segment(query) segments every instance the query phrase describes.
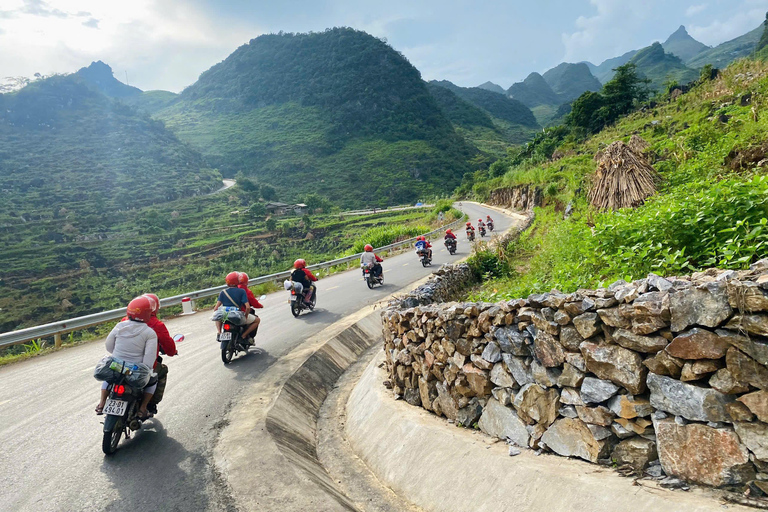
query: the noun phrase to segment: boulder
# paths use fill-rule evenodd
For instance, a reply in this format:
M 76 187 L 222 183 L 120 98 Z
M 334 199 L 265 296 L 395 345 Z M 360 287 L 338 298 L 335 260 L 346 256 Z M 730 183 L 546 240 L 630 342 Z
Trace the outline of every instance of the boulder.
M 671 282 L 664 278 L 650 272 L 647 277 L 647 282 L 649 287 L 654 288 L 659 291 L 664 292 L 670 290 L 673 286 Z
M 624 387 L 632 394 L 640 394 L 644 392 L 646 386 L 645 381 L 647 370 L 642 364 L 643 360 L 639 354 L 621 347 L 613 345 L 599 345 L 589 342 L 585 342 L 579 347 L 586 362 L 587 369 L 601 379 L 609 380 Z
M 740 402 L 736 401 L 726 405 L 726 409 L 734 422 L 751 422 L 755 420 L 755 416 L 750 410 L 747 406 Z
M 722 337 L 729 343 L 751 357 L 761 364 L 768 365 L 768 339 L 752 336 L 748 337 L 740 335 L 734 332 L 719 328 L 716 332 L 718 336 Z
M 482 414 L 478 423 L 480 430 L 491 436 L 505 440 L 507 438 L 519 446 L 528 446 L 529 435 L 525 425 L 519 418 L 513 409 L 500 404 L 497 400 L 492 398 L 488 402 L 483 410 Z
M 683 360 L 674 357 L 670 355 L 665 351 L 660 351 L 654 356 L 646 359 L 642 362 L 652 373 L 677 378 L 681 377 L 682 368 L 684 364 Z
M 670 295 L 671 328 L 672 332 L 680 332 L 691 326 L 699 325 L 713 328 L 718 326 L 732 315 L 733 310 L 729 304 L 725 282 L 712 281 L 697 287 L 692 287 L 680 290 Z
M 741 441 L 754 455 L 760 461 L 768 462 L 768 424 L 759 422 L 736 422 L 734 425 L 735 430 Z
M 488 371 L 482 370 L 471 364 L 466 364 L 463 368 L 467 381 L 474 395 L 482 398 L 490 395 L 493 387 L 490 380 Z
M 768 311 L 768 295 L 764 289 L 757 283 L 753 282 L 743 282 L 736 279 L 733 279 L 727 282 L 727 292 L 730 305 L 736 310 L 750 313 L 764 311 Z
M 513 389 L 507 388 L 497 387 L 492 390 L 492 397 L 496 399 L 500 403 L 505 406 L 512 405 L 515 395 Z
M 586 405 L 583 401 L 580 396 L 579 390 L 574 388 L 564 387 L 561 391 L 561 395 L 560 399 L 561 403 L 569 405 Z
M 572 365 L 565 362 L 562 372 L 557 381 L 557 385 L 560 387 L 572 387 L 576 388 L 581 386 L 585 377 L 585 373 L 579 370 Z
M 493 367 L 490 374 L 490 381 L 497 386 L 507 388 L 511 388 L 516 386 L 516 382 L 506 369 L 504 363 L 496 363 Z
M 535 358 L 531 363 L 531 372 L 536 383 L 544 387 L 555 387 L 563 371 L 559 368 L 548 368 L 539 363 Z
M 619 442 L 613 450 L 611 454 L 611 460 L 619 466 L 630 465 L 634 470 L 636 474 L 641 474 L 649 466 L 651 462 L 658 459 L 658 455 L 655 442 L 638 437 L 634 437 Z
M 560 418 L 542 436 L 541 440 L 546 446 L 559 455 L 569 457 L 577 457 L 595 463 L 609 454 L 614 444 L 613 439 L 597 440 L 592 432 L 584 422 L 578 419 L 568 418 Z
M 680 377 L 682 381 L 694 381 L 699 380 L 709 375 L 714 373 L 721 368 L 723 365 L 721 361 L 711 360 L 700 360 L 698 361 L 687 361 L 684 365 Z
M 656 353 L 665 348 L 670 342 L 661 336 L 642 336 L 625 329 L 617 329 L 613 334 L 613 338 L 616 343 L 625 348 L 639 352 L 648 353 Z
M 744 404 L 752 413 L 756 415 L 759 420 L 765 423 L 768 423 L 768 391 L 762 390 L 744 395 L 738 398 L 738 401 Z
M 649 417 L 653 412 L 653 408 L 648 399 L 629 395 L 617 395 L 608 400 L 608 408 L 617 416 L 622 418 L 631 419 L 639 417 Z
M 648 373 L 647 383 L 651 393 L 650 402 L 653 407 L 671 414 L 681 416 L 689 420 L 709 422 L 730 422 L 731 418 L 726 409 L 726 405 L 734 400 L 733 396 L 723 394 L 713 389 L 700 387 L 689 384 L 667 377 Z
M 613 423 L 614 413 L 604 406 L 591 407 L 581 406 L 575 406 L 579 418 L 586 423 L 608 427 Z
M 419 386 L 419 390 L 421 401 L 423 407 L 428 410 L 432 410 L 431 405 L 438 396 L 436 385 L 436 381 L 427 381 L 427 379 L 420 377 L 418 381 Z
M 513 404 L 520 418 L 525 422 L 529 424 L 540 423 L 548 426 L 552 424 L 557 417 L 557 412 L 560 406 L 559 395 L 557 389 L 545 389 L 537 384 L 528 384 L 520 389 L 515 398 Z
M 448 388 L 444 383 L 439 382 L 435 385 L 438 392 L 438 397 L 435 402 L 439 405 L 440 412 L 447 418 L 455 421 L 457 419 L 459 406 L 457 401 L 451 394 Z M 433 410 L 436 404 L 433 401 Z
M 534 382 L 533 376 L 529 366 L 525 364 L 525 360 L 522 358 L 513 356 L 510 354 L 505 353 L 503 356 L 504 363 L 516 382 L 521 386 Z
M 562 405 L 558 411 L 558 414 L 561 416 L 571 418 L 577 418 L 578 416 L 575 406 L 569 405 Z
M 608 309 L 598 309 L 597 313 L 604 324 L 613 327 L 627 329 L 631 328 L 632 325 L 631 320 L 621 315 L 619 308 L 610 308 Z
M 403 397 L 405 401 L 411 405 L 416 406 L 421 406 L 422 404 L 419 388 L 406 388 Z
M 470 428 L 474 426 L 482 414 L 483 408 L 480 404 L 478 398 L 472 398 L 466 406 L 459 409 L 456 420 L 457 423 L 465 427 Z
M 532 355 L 530 344 L 530 338 L 527 333 L 521 332 L 515 324 L 510 326 L 497 328 L 492 331 L 494 336 L 498 343 L 502 352 L 508 353 L 517 356 L 528 356 Z
M 609 399 L 619 391 L 619 386 L 615 385 L 611 381 L 598 379 L 593 377 L 585 377 L 581 387 L 581 398 L 585 403 L 590 404 L 600 403 Z
M 718 429 L 700 424 L 679 425 L 670 419 L 654 421 L 658 452 L 662 467 L 667 475 L 677 477 L 690 482 L 717 487 L 743 484 L 754 478 L 755 470 L 749 459 L 749 453 L 734 431 L 729 428 Z
M 673 340 L 666 348 L 665 351 L 674 357 L 691 360 L 708 359 L 719 359 L 724 357 L 730 345 L 728 340 L 708 330 L 700 328 L 693 328 L 678 335 Z
M 573 318 L 573 323 L 576 329 L 581 336 L 586 339 L 591 337 L 598 333 L 600 329 L 600 320 L 597 313 L 588 312 Z
M 561 366 L 565 360 L 565 352 L 562 345 L 551 334 L 539 329 L 534 340 L 533 348 L 535 357 L 545 366 L 551 368 Z
M 486 346 L 482 353 L 481 358 L 490 363 L 496 363 L 502 360 L 501 350 L 498 344 L 494 342 L 489 342 Z
M 567 363 L 571 365 L 575 368 L 582 372 L 586 372 L 587 370 L 585 361 L 582 355 L 579 353 L 568 352 L 566 355 L 566 359 Z
M 560 343 L 568 350 L 577 351 L 579 350 L 579 346 L 584 340 L 575 327 L 570 326 L 566 326 L 561 328 L 561 332 L 559 338 Z
M 565 311 L 559 310 L 554 314 L 554 322 L 561 326 L 567 325 L 571 322 L 571 318 Z
M 726 357 L 726 367 L 737 381 L 749 384 L 760 389 L 768 389 L 768 367 L 760 364 L 742 352 L 735 348 L 731 347 L 728 351 Z
M 611 431 L 620 439 L 624 439 L 631 438 L 636 436 L 635 432 L 626 428 L 619 423 L 614 422 L 611 426 Z

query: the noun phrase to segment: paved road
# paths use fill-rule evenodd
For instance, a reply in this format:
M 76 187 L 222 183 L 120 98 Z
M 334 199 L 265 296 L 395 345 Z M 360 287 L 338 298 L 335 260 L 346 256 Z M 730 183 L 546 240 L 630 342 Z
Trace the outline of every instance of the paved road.
M 265 302 L 257 345 L 262 353 L 241 356 L 228 366 L 223 366 L 208 311 L 168 321 L 170 333 L 185 333 L 186 339 L 180 346 L 180 356 L 168 359 L 169 383 L 158 417 L 149 422 L 110 459 L 101 453 L 101 418 L 92 413 L 98 397 L 98 384 L 92 377 L 92 369 L 105 351 L 101 342 L 88 343 L 39 358 L 0 368 L 0 511 L 161 510 L 165 511 L 236 510 L 227 486 L 225 475 L 218 474 L 211 455 L 230 408 L 273 362 L 328 325 L 425 276 L 440 264 L 463 258 L 470 250 L 462 234 L 456 256 L 450 257 L 440 243 L 435 246 L 434 268 L 423 268 L 412 252 L 389 258 L 384 262 L 386 286 L 368 290 L 357 269 L 320 280 L 317 310 L 295 320 L 290 314 L 286 292 L 271 293 Z M 465 203 L 463 208 L 473 220 L 490 213 L 497 221 L 497 232 L 507 229 L 516 220 L 481 206 Z

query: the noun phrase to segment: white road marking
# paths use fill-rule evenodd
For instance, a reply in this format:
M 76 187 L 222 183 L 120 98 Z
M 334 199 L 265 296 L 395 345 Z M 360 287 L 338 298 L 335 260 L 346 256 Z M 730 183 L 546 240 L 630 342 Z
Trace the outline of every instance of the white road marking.
M 10 402 L 12 400 L 10 399 L 3 401 L 0 402 L 0 406 Z
M 325 289 L 325 291 L 328 291 L 339 288 L 340 286 L 341 285 L 336 285 L 338 286 L 335 286 Z
M 406 263 L 401 266 L 405 267 L 403 266 L 408 266 L 409 264 L 410 263 Z

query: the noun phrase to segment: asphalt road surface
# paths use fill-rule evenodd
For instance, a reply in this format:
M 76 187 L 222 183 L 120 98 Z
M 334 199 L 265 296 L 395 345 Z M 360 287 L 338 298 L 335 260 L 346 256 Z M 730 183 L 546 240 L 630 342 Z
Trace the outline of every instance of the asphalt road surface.
M 105 457 L 101 450 L 103 416 L 94 415 L 100 384 L 92 378 L 93 367 L 106 352 L 101 340 L 0 368 L 0 511 L 76 511 L 99 510 L 121 511 L 158 510 L 169 511 L 236 510 L 234 501 L 227 488 L 226 475 L 219 474 L 211 457 L 221 429 L 226 425 L 228 410 L 274 361 L 295 348 L 307 338 L 348 315 L 423 277 L 441 265 L 467 256 L 470 247 L 460 229 L 457 255 L 450 257 L 440 241 L 435 243 L 433 267 L 424 269 L 413 251 L 384 260 L 385 286 L 369 290 L 357 269 L 327 277 L 319 282 L 317 310 L 292 318 L 285 291 L 269 294 L 260 313 L 262 320 L 254 351 L 237 357 L 228 367 L 222 363 L 209 311 L 167 321 L 171 334 L 182 333 L 186 336 L 177 357 L 165 358 L 169 369 L 169 383 L 157 417 L 149 421 L 128 441 L 123 440 L 116 455 Z M 503 232 L 517 220 L 485 207 L 464 203 L 463 208 L 473 221 L 490 213 L 497 222 L 496 232 Z

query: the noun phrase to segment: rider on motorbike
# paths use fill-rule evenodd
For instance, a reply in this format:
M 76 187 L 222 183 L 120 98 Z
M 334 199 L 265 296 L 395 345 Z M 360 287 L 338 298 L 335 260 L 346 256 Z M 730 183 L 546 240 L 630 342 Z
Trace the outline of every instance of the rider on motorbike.
M 162 363 L 160 352 L 170 357 L 178 355 L 176 344 L 174 340 L 170 335 L 164 323 L 157 318 L 157 313 L 159 309 L 159 298 L 154 294 L 150 293 L 143 295 L 150 299 L 151 311 L 151 316 L 147 324 L 156 333 L 158 341 L 158 358 L 155 367 L 158 379 L 157 384 L 157 388 L 148 406 L 149 413 L 157 414 L 157 404 L 162 400 L 167 382 L 168 366 Z
M 128 364 L 143 364 L 150 368 L 154 366 L 157 358 L 158 340 L 154 330 L 147 325 L 151 318 L 152 308 L 150 299 L 145 296 L 134 298 L 127 306 L 127 320 L 119 322 L 110 333 L 106 340 L 106 349 L 114 357 L 124 361 Z M 144 388 L 144 393 L 139 412 L 139 417 L 144 420 L 150 416 L 147 407 L 156 389 L 157 384 L 153 384 Z M 96 408 L 96 414 L 101 415 L 109 394 L 109 385 L 106 381 L 102 383 L 100 400 Z
M 237 287 L 245 291 L 248 299 L 249 309 L 249 317 L 251 313 L 255 318 L 254 322 L 255 327 L 253 331 L 253 336 L 250 340 L 250 343 L 253 344 L 253 338 L 257 333 L 260 322 L 259 316 L 255 314 L 255 309 L 263 308 L 263 306 L 256 298 L 252 291 L 248 288 L 249 276 L 244 272 L 239 272 L 239 285 Z
M 485 228 L 485 224 L 482 219 L 478 219 L 478 229 L 480 230 L 484 228 Z
M 425 236 L 419 236 L 416 241 L 415 246 L 417 250 L 417 253 L 423 250 L 428 250 L 428 258 L 431 262 L 432 256 L 432 251 L 430 242 L 426 238 Z
M 218 310 L 221 307 L 233 307 L 238 309 L 246 314 L 246 322 L 247 327 L 241 337 L 246 340 L 258 325 L 255 315 L 250 313 L 248 296 L 245 290 L 239 288 L 240 280 L 240 272 L 231 272 L 225 277 L 225 282 L 228 288 L 220 292 L 214 311 Z M 221 320 L 215 320 L 217 331 L 221 335 L 222 325 Z
M 315 287 L 312 283 L 318 280 L 309 269 L 306 268 L 306 261 L 303 259 L 297 259 L 294 263 L 294 270 L 291 275 L 291 281 L 301 283 L 304 291 L 304 299 L 305 303 L 309 304 L 312 295 L 315 291 Z
M 474 233 L 475 229 L 472 225 L 471 222 L 467 222 L 466 225 L 466 233 L 468 238 L 470 238 L 474 236 Z
M 364 252 L 361 256 L 360 261 L 362 266 L 370 267 L 373 273 L 373 276 L 377 278 L 381 276 L 383 271 L 382 267 L 380 263 L 384 260 L 373 252 L 373 248 L 370 244 L 366 244 L 364 248 Z
M 446 241 L 449 239 L 451 239 L 455 241 L 457 238 L 455 234 L 454 235 L 451 229 L 447 229 L 446 232 L 445 237 L 444 237 Z
M 493 230 L 494 222 L 490 215 L 487 215 L 486 220 L 486 224 L 488 227 L 488 229 L 492 231 Z

